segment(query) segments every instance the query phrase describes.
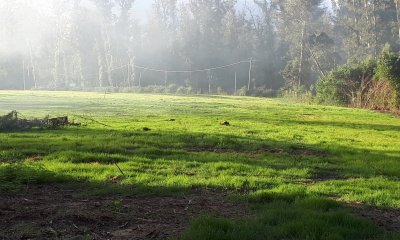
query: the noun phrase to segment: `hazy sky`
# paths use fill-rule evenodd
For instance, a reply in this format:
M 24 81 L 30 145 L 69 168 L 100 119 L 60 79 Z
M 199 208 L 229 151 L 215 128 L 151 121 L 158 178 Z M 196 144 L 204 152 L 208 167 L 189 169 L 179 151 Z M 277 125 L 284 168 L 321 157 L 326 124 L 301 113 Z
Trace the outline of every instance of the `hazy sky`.
M 136 0 L 133 7 L 133 11 L 136 13 L 136 17 L 139 19 L 140 19 L 144 20 L 151 10 L 151 8 L 153 1 L 149 0 Z M 239 7 L 240 5 L 244 5 L 247 1 L 248 4 L 250 4 L 254 1 L 250 0 L 238 0 Z M 325 0 L 325 4 L 329 7 L 331 6 L 331 1 L 327 0 Z

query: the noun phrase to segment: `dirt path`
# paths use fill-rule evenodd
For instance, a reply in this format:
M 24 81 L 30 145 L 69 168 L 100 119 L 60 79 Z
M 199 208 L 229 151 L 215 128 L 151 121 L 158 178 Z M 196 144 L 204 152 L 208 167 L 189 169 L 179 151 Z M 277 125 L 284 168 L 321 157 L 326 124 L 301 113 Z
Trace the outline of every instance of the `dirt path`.
M 89 199 L 77 196 L 77 192 L 60 186 L 33 186 L 23 193 L 15 194 L 0 194 L 0 239 L 53 239 L 57 238 L 68 239 L 83 239 L 113 239 L 166 239 L 179 236 L 189 224 L 190 220 L 202 214 L 210 214 L 234 218 L 246 217 L 250 213 L 247 204 L 242 202 L 232 202 L 225 199 L 226 193 L 207 190 L 196 190 L 184 197 L 107 197 L 97 197 Z

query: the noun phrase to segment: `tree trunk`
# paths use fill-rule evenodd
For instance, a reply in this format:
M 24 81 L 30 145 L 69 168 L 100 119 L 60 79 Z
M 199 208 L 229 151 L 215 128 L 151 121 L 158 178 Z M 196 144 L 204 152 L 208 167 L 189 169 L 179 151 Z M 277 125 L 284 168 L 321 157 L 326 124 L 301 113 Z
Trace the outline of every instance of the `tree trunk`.
M 353 29 L 355 30 L 356 35 L 357 51 L 360 47 L 361 43 L 361 35 L 359 31 L 357 29 L 358 21 L 357 17 L 357 13 L 356 8 L 357 10 L 358 6 L 356 6 L 356 4 L 355 0 L 352 1 L 353 5 L 354 19 L 354 25 Z
M 63 69 L 64 75 L 63 73 L 65 87 L 68 88 L 69 86 L 69 77 L 67 63 L 67 58 L 65 54 L 65 53 L 64 51 L 62 55 L 63 63 Z
M 237 93 L 237 72 L 235 72 L 235 77 L 234 90 L 234 94 L 236 97 Z
M 113 57 L 111 51 L 111 46 L 109 33 L 106 28 L 104 21 L 101 25 L 101 32 L 103 44 L 103 52 L 105 61 L 104 61 L 107 71 L 107 77 L 109 86 L 113 86 L 112 75 L 113 61 Z
M 59 81 L 59 74 L 60 56 L 60 44 L 58 39 L 57 42 L 54 53 L 54 86 L 55 91 L 57 89 L 57 85 Z
M 112 78 L 112 70 L 113 62 L 113 58 L 111 54 L 108 54 L 106 57 L 107 73 L 108 83 L 110 87 L 114 86 Z
M 374 55 L 376 59 L 378 55 L 378 35 L 377 31 L 378 31 L 377 27 L 377 23 L 376 8 L 376 0 L 374 0 L 372 4 L 373 4 L 373 21 L 374 43 Z
M 131 87 L 131 67 L 132 63 L 131 65 L 131 60 L 129 56 L 127 71 L 128 69 L 127 81 L 127 85 L 129 90 Z
M 37 88 L 36 75 L 36 70 L 34 62 L 32 47 L 31 43 L 30 45 L 29 43 L 29 50 L 30 58 L 30 62 L 31 72 L 34 86 L 35 90 Z
M 324 78 L 326 75 L 316 57 L 311 49 L 312 48 L 308 48 L 311 55 L 311 57 L 316 65 L 320 73 Z
M 104 70 L 104 66 L 105 62 L 104 60 L 103 51 L 101 51 L 100 43 L 98 40 L 96 46 L 97 54 L 98 72 L 98 83 L 100 88 L 104 87 L 103 86 L 103 80 L 104 74 L 103 76 Z
M 400 0 L 394 0 L 396 9 L 396 13 L 398 28 L 398 35 L 400 41 L 400 11 L 399 13 L 400 9 Z
M 80 86 L 80 88 L 81 86 L 84 90 L 86 86 L 85 81 L 85 80 L 82 67 L 82 58 L 79 52 L 78 57 L 78 66 L 79 70 L 78 71 Z
M 303 21 L 302 33 L 301 38 L 300 55 L 299 64 L 298 81 L 298 87 L 300 87 L 301 86 L 302 78 L 303 63 L 304 53 L 304 40 L 306 28 L 306 23 L 307 22 Z
M 212 78 L 210 70 L 208 70 L 207 74 L 208 72 L 208 93 L 210 96 L 211 92 L 211 78 Z

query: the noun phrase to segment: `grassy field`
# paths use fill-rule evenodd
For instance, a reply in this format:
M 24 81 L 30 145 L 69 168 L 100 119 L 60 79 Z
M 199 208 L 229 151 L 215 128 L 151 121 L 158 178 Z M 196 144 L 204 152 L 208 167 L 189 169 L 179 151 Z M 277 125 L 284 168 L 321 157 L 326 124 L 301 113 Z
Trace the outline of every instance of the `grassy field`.
M 363 110 L 324 106 L 289 104 L 282 100 L 240 97 L 204 96 L 182 97 L 178 96 L 55 92 L 39 92 L 1 91 L 0 96 L 0 114 L 5 114 L 12 110 L 16 110 L 28 118 L 67 115 L 84 126 L 52 130 L 33 129 L 29 131 L 0 133 L 0 189 L 2 195 L 13 194 L 33 185 L 59 184 L 79 186 L 82 195 L 93 195 L 182 196 L 200 188 L 229 192 L 229 200 L 250 203 L 251 214 L 242 218 L 226 218 L 210 215 L 198 216 L 178 239 L 400 239 L 400 234 L 387 230 L 390 226 L 378 226 L 373 216 L 369 218 L 356 214 L 364 209 L 368 212 L 398 213 L 400 205 L 400 117 Z M 219 125 L 223 121 L 229 121 L 230 126 Z M 125 176 L 120 173 L 114 162 L 121 168 Z

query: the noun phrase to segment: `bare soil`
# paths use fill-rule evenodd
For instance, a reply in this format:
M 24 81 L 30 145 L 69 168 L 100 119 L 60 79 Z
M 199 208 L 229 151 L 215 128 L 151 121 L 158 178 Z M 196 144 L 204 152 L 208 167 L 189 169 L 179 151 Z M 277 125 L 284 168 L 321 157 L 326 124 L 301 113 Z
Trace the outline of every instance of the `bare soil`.
M 346 202 L 346 203 L 356 215 L 369 219 L 377 225 L 387 230 L 396 232 L 400 232 L 400 209 L 386 208 L 380 208 L 366 205 L 362 203 L 356 202 Z
M 62 186 L 45 186 L 32 186 L 21 193 L 9 193 L 0 195 L 0 239 L 119 239 L 167 239 L 179 236 L 185 229 L 193 218 L 203 214 L 207 214 L 232 218 L 242 218 L 249 215 L 249 209 L 247 203 L 229 201 L 225 198 L 228 193 L 213 190 L 195 189 L 184 197 L 123 197 L 119 196 L 105 197 L 95 197 L 87 198 L 80 195 L 78 190 L 68 189 Z
M 332 169 L 316 169 L 313 175 L 310 180 L 310 183 L 322 182 L 324 181 L 339 180 L 343 180 L 348 179 L 345 177 L 340 175 L 339 171 Z

